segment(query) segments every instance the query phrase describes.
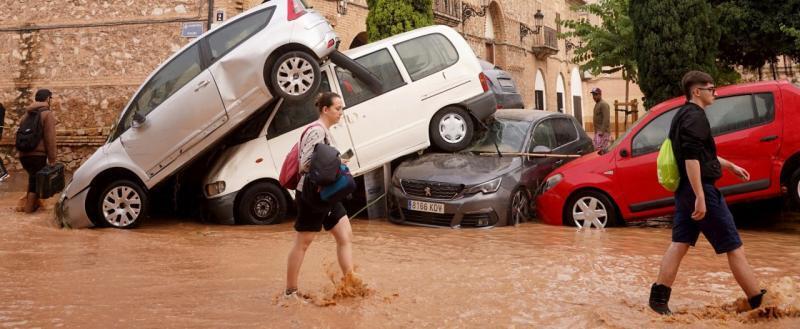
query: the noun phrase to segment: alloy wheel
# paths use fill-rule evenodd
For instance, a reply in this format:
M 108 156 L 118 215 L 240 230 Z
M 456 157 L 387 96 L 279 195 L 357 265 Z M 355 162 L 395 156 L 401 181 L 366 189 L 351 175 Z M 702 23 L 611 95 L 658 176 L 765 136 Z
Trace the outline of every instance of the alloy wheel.
M 103 200 L 102 209 L 106 222 L 117 227 L 127 227 L 136 221 L 141 213 L 142 207 L 141 197 L 137 191 L 130 187 L 124 186 L 118 186 L 108 191 Z
M 284 61 L 279 67 L 277 73 L 277 80 L 279 87 L 283 91 L 288 94 L 297 96 L 305 93 L 314 85 L 314 71 L 311 63 L 305 59 L 300 57 L 291 57 Z
M 591 228 L 591 226 L 595 226 L 597 228 L 604 228 L 608 221 L 608 211 L 605 204 L 596 198 L 591 196 L 587 196 L 577 200 L 574 205 L 572 211 L 573 220 L 578 228 Z

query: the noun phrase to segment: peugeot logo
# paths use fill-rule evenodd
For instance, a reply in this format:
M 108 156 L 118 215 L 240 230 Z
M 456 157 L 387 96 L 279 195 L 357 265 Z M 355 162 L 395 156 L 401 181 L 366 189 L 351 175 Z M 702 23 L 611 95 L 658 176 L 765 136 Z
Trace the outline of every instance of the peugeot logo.
M 431 197 L 432 196 L 432 192 L 430 187 L 425 187 L 424 192 L 425 192 L 425 196 L 427 197 Z

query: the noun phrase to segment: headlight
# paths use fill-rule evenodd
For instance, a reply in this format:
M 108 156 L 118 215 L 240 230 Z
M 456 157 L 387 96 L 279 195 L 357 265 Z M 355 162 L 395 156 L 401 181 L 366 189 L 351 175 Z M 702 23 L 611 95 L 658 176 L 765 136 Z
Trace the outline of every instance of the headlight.
M 465 190 L 465 194 L 472 194 L 480 192 L 487 194 L 497 192 L 502 182 L 502 178 L 498 178 L 484 183 L 479 184 L 469 187 Z
M 402 187 L 401 181 L 399 177 L 397 175 L 393 175 L 392 180 L 392 184 L 396 187 Z
M 545 181 L 544 186 L 542 191 L 543 193 L 551 189 L 561 182 L 563 178 L 563 174 L 557 174 L 550 177 Z
M 210 197 L 213 196 L 220 194 L 224 192 L 226 187 L 224 181 L 218 181 L 206 185 L 205 189 L 206 193 L 206 195 Z

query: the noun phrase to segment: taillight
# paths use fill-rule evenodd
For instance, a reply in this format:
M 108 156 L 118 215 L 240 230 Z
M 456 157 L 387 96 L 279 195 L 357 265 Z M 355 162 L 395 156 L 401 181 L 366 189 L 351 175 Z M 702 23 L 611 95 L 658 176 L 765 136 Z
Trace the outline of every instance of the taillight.
M 484 73 L 480 73 L 479 75 L 479 79 L 483 88 L 484 92 L 488 92 L 490 90 L 489 83 L 488 79 Z
M 299 0 L 288 0 L 287 6 L 288 8 L 288 13 L 287 15 L 288 21 L 292 21 L 300 17 L 306 13 L 306 12 L 305 8 Z

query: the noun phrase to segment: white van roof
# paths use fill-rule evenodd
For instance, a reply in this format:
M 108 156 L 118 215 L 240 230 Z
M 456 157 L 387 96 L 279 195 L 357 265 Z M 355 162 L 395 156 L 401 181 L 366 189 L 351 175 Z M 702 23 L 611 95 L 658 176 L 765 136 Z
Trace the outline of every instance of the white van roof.
M 385 48 L 390 45 L 425 35 L 436 33 L 440 33 L 449 37 L 453 37 L 454 34 L 460 36 L 455 30 L 445 25 L 434 25 L 416 29 L 396 35 L 377 41 L 363 45 L 359 47 L 343 51 L 343 53 L 352 58 L 357 58 L 363 55 L 371 53 L 379 49 Z

